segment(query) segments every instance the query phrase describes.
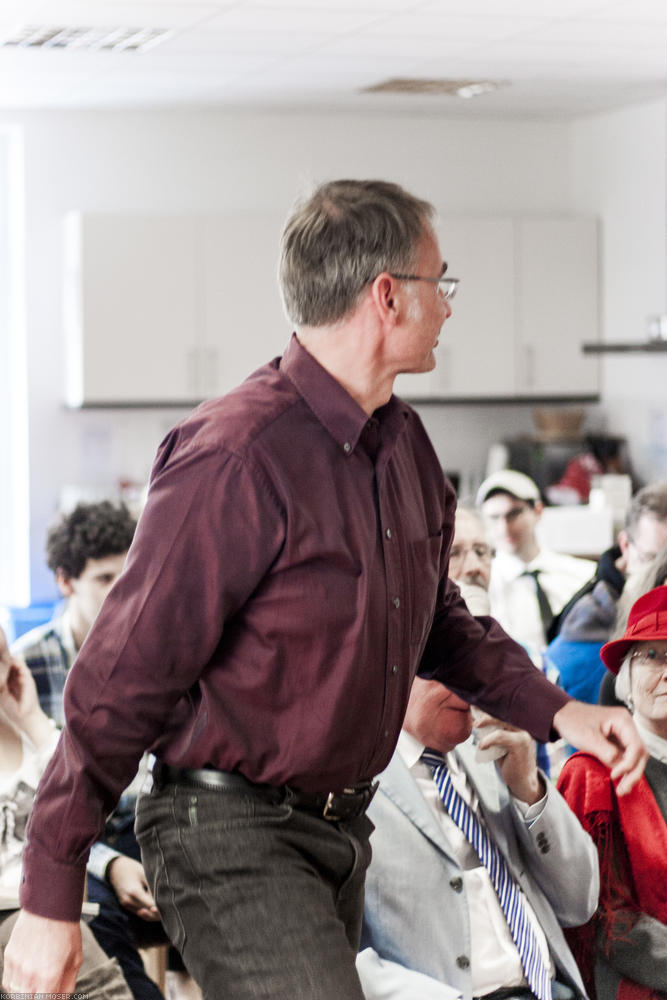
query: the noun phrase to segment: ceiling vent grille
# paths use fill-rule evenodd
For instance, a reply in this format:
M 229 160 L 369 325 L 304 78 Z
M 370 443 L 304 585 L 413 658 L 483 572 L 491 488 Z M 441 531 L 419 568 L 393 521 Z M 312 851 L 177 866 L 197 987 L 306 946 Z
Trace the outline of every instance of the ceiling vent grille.
M 163 41 L 173 33 L 173 29 L 158 28 L 115 27 L 38 26 L 22 25 L 0 39 L 0 47 L 11 47 L 23 49 L 59 49 L 93 51 L 143 51 L 154 46 Z
M 386 80 L 362 89 L 363 93 L 386 93 L 428 95 L 444 95 L 462 98 L 471 98 L 495 91 L 509 85 L 509 81 L 471 80 L 458 80 L 431 78 L 402 78 L 398 77 Z

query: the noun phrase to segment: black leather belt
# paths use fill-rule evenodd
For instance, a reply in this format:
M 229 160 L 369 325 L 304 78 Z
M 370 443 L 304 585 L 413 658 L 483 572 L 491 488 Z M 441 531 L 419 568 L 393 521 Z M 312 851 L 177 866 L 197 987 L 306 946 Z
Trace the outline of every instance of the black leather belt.
M 492 992 L 481 997 L 476 997 L 472 1000 L 532 1000 L 537 1000 L 535 995 L 528 987 L 510 987 L 506 988 L 500 988 Z
M 222 771 L 212 768 L 178 768 L 156 761 L 153 767 L 153 781 L 156 788 L 161 789 L 169 785 L 177 785 L 222 791 L 232 789 L 240 790 L 275 804 L 284 803 L 301 810 L 319 815 L 326 820 L 334 822 L 355 819 L 365 812 L 377 789 L 377 782 L 362 782 L 338 792 L 320 793 L 306 793 L 290 787 L 254 783 L 239 773 Z

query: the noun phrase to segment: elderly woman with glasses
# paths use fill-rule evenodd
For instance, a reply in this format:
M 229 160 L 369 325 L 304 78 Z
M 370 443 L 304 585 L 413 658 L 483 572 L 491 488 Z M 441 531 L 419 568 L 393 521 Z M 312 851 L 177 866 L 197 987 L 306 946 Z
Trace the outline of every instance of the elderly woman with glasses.
M 624 636 L 603 646 L 600 654 L 608 669 L 616 674 L 616 693 L 628 706 L 650 756 L 643 777 L 628 796 L 617 797 L 607 768 L 588 754 L 578 753 L 569 759 L 562 771 L 557 786 L 596 843 L 599 855 L 601 884 L 599 907 L 590 923 L 567 933 L 591 997 L 600 1000 L 667 1000 L 667 585 L 652 589 L 637 600 L 631 609 Z

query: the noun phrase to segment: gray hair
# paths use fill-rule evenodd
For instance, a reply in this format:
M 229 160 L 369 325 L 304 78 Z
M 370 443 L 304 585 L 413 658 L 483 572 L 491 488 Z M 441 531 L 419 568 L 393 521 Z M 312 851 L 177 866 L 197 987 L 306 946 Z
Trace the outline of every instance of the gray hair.
M 667 520 L 667 481 L 646 485 L 639 490 L 632 499 L 625 516 L 625 530 L 631 535 L 643 515 L 650 514 L 660 521 Z
M 626 580 L 616 607 L 615 623 L 609 638 L 614 639 L 622 638 L 625 632 L 630 611 L 637 599 L 650 590 L 667 583 L 667 542 L 641 572 L 634 575 Z
M 632 704 L 631 695 L 631 684 L 630 663 L 631 657 L 635 647 L 633 646 L 628 651 L 623 659 L 615 680 L 614 687 L 616 697 L 630 708 Z
M 432 205 L 410 194 L 397 184 L 376 180 L 338 180 L 323 184 L 304 202 L 298 204 L 286 225 L 282 236 L 279 278 L 285 310 L 289 319 L 296 325 L 321 326 L 336 323 L 353 311 L 366 287 L 383 271 L 406 272 L 415 266 L 418 244 L 435 214 Z

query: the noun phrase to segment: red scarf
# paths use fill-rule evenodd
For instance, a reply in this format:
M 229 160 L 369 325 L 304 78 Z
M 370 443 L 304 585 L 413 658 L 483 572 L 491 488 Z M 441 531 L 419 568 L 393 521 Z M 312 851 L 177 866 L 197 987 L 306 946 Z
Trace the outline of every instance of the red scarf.
M 630 793 L 620 798 L 616 796 L 607 768 L 591 755 L 579 752 L 566 762 L 558 782 L 558 787 L 583 825 L 598 844 L 606 838 L 595 837 L 606 813 L 609 819 L 608 835 L 613 836 L 614 825 L 618 824 L 627 846 L 635 898 L 642 912 L 667 924 L 667 880 L 665 876 L 665 859 L 667 855 L 667 825 L 644 775 Z M 658 993 L 647 987 L 623 978 L 617 994 L 617 1000 L 657 1000 Z M 605 855 L 600 854 L 600 870 L 602 886 L 613 877 L 611 866 L 611 840 L 608 840 Z M 591 979 L 593 960 L 590 951 L 593 938 L 582 948 L 583 934 L 578 949 L 582 972 L 586 976 L 584 965 L 588 965 L 588 975 Z

